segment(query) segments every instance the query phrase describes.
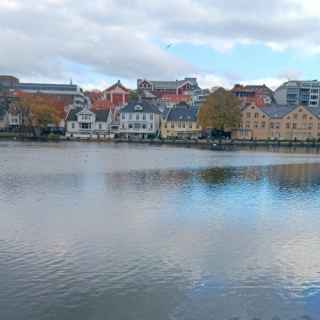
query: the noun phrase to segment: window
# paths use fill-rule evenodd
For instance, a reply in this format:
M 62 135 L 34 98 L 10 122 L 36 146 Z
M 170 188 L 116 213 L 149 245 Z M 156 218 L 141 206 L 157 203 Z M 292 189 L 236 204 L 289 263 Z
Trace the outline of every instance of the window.
M 126 120 L 124 119 L 126 118 L 125 113 L 123 113 L 121 114 L 122 120 Z
M 73 128 L 71 129 L 75 129 L 75 123 L 72 123 L 71 127 Z
M 135 129 L 140 129 L 141 127 L 140 123 L 135 123 L 134 126 Z
M 266 122 L 264 120 L 261 124 L 261 128 L 265 128 L 266 126 Z
M 167 129 L 167 123 L 165 123 L 164 127 Z
M 140 120 L 140 116 L 137 112 L 136 116 L 136 120 L 139 121 Z
M 250 127 L 250 122 L 246 122 L 246 128 L 249 129 Z
M 146 115 L 147 114 L 143 113 L 143 120 L 146 120 Z
M 150 120 L 153 120 L 153 114 L 151 112 L 150 116 Z
M 102 130 L 102 124 L 99 124 L 99 130 Z
M 294 119 L 297 119 L 298 117 L 297 113 L 296 115 L 295 113 L 293 116 Z
M 273 129 L 274 127 L 274 123 L 272 121 L 270 124 L 270 128 Z
M 293 123 L 292 127 L 293 129 L 297 129 L 297 124 L 295 123 Z
M 307 120 L 307 115 L 305 113 L 303 116 L 303 120 Z
M 247 113 L 246 116 L 248 119 L 251 118 L 251 113 Z
M 129 116 L 129 120 L 132 120 L 132 114 L 130 112 Z
M 255 113 L 254 116 L 256 119 L 259 118 L 259 113 Z
M 189 128 L 192 129 L 192 122 L 190 120 L 189 124 Z
M 174 122 L 171 122 L 171 128 L 174 128 Z
M 255 122 L 254 125 L 255 129 L 256 128 L 260 127 L 258 126 L 258 122 Z
M 130 128 L 128 129 L 130 129 L 134 128 L 133 127 L 132 123 L 131 125 L 130 123 L 128 127 Z
M 85 129 L 86 130 L 91 129 L 91 123 L 80 123 L 80 127 L 81 129 Z
M 181 128 L 181 121 L 178 121 L 178 128 Z
M 153 130 L 153 124 L 150 124 L 150 130 Z
M 311 130 L 313 128 L 313 124 L 311 123 L 309 123 L 308 129 Z
M 286 128 L 289 129 L 290 129 L 290 123 L 286 123 Z
M 185 128 L 185 122 L 182 122 L 182 127 Z

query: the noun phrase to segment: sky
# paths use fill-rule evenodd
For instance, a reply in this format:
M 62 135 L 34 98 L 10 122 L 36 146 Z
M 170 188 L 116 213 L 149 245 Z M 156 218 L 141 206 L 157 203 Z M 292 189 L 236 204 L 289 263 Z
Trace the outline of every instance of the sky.
M 314 0 L 129 0 L 0 0 L 0 74 L 16 75 L 22 82 L 52 82 L 67 83 L 71 80 L 86 89 L 103 89 L 117 80 L 132 88 L 136 87 L 136 78 L 143 78 L 154 80 L 175 80 L 190 76 L 196 76 L 200 84 L 204 88 L 216 86 L 232 87 L 235 83 L 252 84 L 266 84 L 274 89 L 289 79 L 303 79 L 310 80 L 319 79 L 320 45 L 320 0 Z

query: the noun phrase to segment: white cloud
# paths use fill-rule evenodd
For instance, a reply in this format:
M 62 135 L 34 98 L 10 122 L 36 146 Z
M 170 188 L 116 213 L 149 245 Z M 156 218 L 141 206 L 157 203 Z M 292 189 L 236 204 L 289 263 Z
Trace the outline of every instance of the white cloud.
M 84 68 L 88 74 L 98 74 L 117 78 L 134 79 L 138 77 L 175 79 L 187 75 L 203 73 L 192 65 L 178 58 L 163 48 L 163 44 L 171 42 L 180 42 L 206 45 L 221 52 L 228 51 L 237 44 L 249 44 L 260 43 L 278 51 L 293 49 L 319 55 L 320 39 L 317 34 L 320 27 L 320 3 L 315 0 L 255 0 L 253 4 L 252 0 L 160 0 L 147 1 L 143 0 L 41 0 L 0 0 L 0 19 L 1 23 L 0 38 L 2 45 L 0 49 L 0 69 L 2 73 L 11 73 L 26 78 L 39 78 L 64 79 L 72 75 L 77 78 L 77 66 Z M 200 76 L 200 83 L 229 83 L 228 77 L 216 75 Z

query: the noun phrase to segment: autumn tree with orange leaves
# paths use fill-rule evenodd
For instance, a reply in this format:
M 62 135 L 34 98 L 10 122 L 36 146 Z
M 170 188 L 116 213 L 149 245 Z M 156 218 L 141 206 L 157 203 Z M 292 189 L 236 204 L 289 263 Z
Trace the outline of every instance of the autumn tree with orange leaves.
M 19 114 L 21 123 L 20 122 L 20 127 L 21 133 L 36 135 L 39 135 L 42 129 L 46 129 L 49 125 L 58 126 L 59 122 L 63 117 L 63 109 L 59 103 L 55 99 L 39 94 L 35 95 L 31 94 L 19 93 L 16 100 L 10 107 L 10 112 L 14 114 Z
M 198 116 L 198 121 L 203 129 L 209 129 L 213 130 L 228 131 L 239 126 L 240 122 L 240 102 L 238 98 L 234 96 L 231 92 L 221 88 L 215 91 L 215 92 L 208 96 L 207 100 L 203 103 L 200 109 Z

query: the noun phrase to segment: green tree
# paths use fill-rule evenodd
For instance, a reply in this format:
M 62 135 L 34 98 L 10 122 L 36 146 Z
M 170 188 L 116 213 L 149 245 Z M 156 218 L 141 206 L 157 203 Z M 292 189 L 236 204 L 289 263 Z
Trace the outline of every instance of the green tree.
M 240 112 L 240 100 L 236 97 L 230 92 L 222 88 L 220 88 L 208 96 L 207 100 L 204 102 L 200 108 L 198 116 L 198 122 L 203 129 L 219 130 L 224 131 L 229 131 L 239 126 L 240 122 L 241 113 Z
M 137 101 L 139 98 L 139 96 L 137 90 L 131 90 L 129 94 L 128 99 L 129 102 L 133 101 Z

